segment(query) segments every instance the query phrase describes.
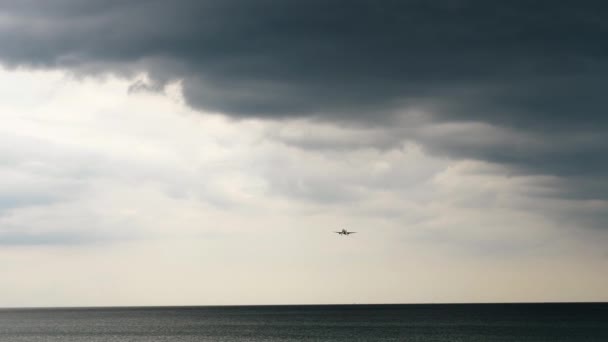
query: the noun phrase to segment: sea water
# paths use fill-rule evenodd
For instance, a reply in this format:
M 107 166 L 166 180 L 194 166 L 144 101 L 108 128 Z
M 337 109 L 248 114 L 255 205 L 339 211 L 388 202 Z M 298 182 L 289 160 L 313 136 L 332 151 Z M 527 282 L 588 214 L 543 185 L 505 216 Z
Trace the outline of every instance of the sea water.
M 27 341 L 54 342 L 89 341 L 128 342 L 187 341 L 287 341 L 428 341 L 445 342 L 510 341 L 608 341 L 608 304 L 440 304 L 436 305 L 353 305 L 185 307 L 63 308 L 41 309 L 0 309 L 0 341 L 14 342 Z

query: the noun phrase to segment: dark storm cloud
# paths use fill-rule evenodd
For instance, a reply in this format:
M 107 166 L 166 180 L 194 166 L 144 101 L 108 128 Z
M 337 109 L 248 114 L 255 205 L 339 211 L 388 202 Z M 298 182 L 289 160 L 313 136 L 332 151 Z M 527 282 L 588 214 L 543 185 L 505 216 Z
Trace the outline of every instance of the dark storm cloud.
M 110 71 L 121 73 L 149 72 L 153 85 L 135 84 L 131 90 L 157 90 L 165 81 L 183 80 L 185 98 L 192 107 L 221 112 L 231 116 L 279 118 L 302 117 L 379 126 L 391 124 L 395 112 L 413 107 L 432 111 L 434 122 L 482 122 L 550 143 L 540 146 L 473 143 L 466 145 L 443 143 L 441 138 L 421 140 L 431 151 L 461 157 L 471 157 L 504 164 L 525 172 L 549 174 L 605 188 L 608 122 L 604 92 L 608 85 L 608 46 L 605 42 L 608 32 L 608 6 L 602 1 L 483 1 L 479 0 L 411 1 L 333 1 L 321 0 L 299 1 L 194 1 L 79 1 L 75 0 L 35 1 L 1 1 L 0 6 L 0 57 L 5 65 L 71 69 L 81 73 Z M 583 192 L 592 197 L 605 197 L 600 192 Z

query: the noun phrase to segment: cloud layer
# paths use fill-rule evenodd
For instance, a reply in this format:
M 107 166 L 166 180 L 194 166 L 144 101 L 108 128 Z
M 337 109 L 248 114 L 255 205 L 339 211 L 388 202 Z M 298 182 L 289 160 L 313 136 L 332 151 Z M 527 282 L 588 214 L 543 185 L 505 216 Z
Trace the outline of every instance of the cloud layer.
M 356 139 L 350 147 L 335 141 L 337 148 L 369 146 L 391 148 L 413 139 L 433 153 L 458 158 L 470 158 L 506 165 L 516 172 L 556 177 L 559 196 L 606 200 L 608 163 L 602 156 L 608 152 L 608 122 L 604 94 L 608 77 L 604 39 L 608 30 L 605 18 L 606 4 L 599 1 L 513 1 L 490 4 L 484 1 L 325 1 L 287 2 L 265 1 L 95 1 L 64 0 L 51 2 L 3 1 L 0 7 L 0 61 L 8 66 L 66 69 L 81 74 L 114 72 L 128 77 L 144 71 L 150 76 L 147 82 L 132 84 L 131 91 L 160 90 L 169 82 L 180 80 L 187 104 L 202 110 L 218 112 L 237 118 L 314 119 L 341 125 L 379 126 L 382 137 Z M 307 147 L 328 143 L 313 136 L 297 141 Z M 411 118 L 413 112 L 424 113 L 424 124 Z
M 608 200 L 608 122 L 604 92 L 608 85 L 607 6 L 603 1 L 483 1 L 479 0 L 391 1 L 100 0 L 0 1 L 0 65 L 0 126 L 0 268 L 3 272 L 1 305 L 257 303 L 560 300 L 605 300 L 608 280 L 605 274 Z M 360 231 L 364 239 L 327 239 L 336 226 Z
M 146 69 L 156 81 L 184 79 L 186 99 L 195 106 L 241 116 L 347 115 L 377 118 L 384 112 L 416 104 L 447 105 L 450 113 L 441 114 L 515 124 L 553 126 L 571 123 L 570 111 L 597 107 L 604 79 L 606 52 L 601 41 L 607 27 L 601 15 L 606 8 L 602 2 L 512 2 L 491 5 L 481 1 L 391 1 L 380 3 L 368 1 L 310 1 L 304 2 L 230 1 L 101 1 L 91 4 L 75 0 L 65 0 L 51 3 L 4 1 L 0 38 L 3 45 L 2 57 L 6 64 L 95 70 L 130 71 L 134 68 Z M 585 101 L 560 98 L 570 94 L 587 96 Z M 470 111 L 471 107 L 489 107 L 484 111 Z M 542 115 L 531 117 L 525 111 Z M 556 106 L 555 95 L 561 95 Z M 586 87 L 574 87 L 572 82 Z
M 146 81 L 144 76 L 128 79 L 110 77 L 74 79 L 63 72 L 1 71 L 0 76 L 0 176 L 0 267 L 3 271 L 0 306 L 235 304 L 302 303 L 605 300 L 607 283 L 604 231 L 578 228 L 597 225 L 605 208 L 603 203 L 560 198 L 541 198 L 555 180 L 545 175 L 512 174 L 505 166 L 488 162 L 432 156 L 419 144 L 385 136 L 392 129 L 432 141 L 449 138 L 441 144 L 468 146 L 470 131 L 487 133 L 469 139 L 482 139 L 487 144 L 503 141 L 509 135 L 488 125 L 453 124 L 419 121 L 414 132 L 402 124 L 390 129 L 379 126 L 346 125 L 312 120 L 231 120 L 225 116 L 199 112 L 185 106 L 178 84 L 169 85 L 163 94 L 128 90 L 130 86 Z M 346 240 L 331 232 L 343 227 L 360 232 Z

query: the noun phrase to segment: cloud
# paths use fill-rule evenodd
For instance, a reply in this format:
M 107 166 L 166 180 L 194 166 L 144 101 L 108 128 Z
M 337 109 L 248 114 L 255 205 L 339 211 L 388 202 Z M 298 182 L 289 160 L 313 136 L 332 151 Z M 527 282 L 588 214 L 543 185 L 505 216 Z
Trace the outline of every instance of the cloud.
M 129 86 L 146 77 L 86 77 L 76 79 L 60 71 L 0 70 L 0 194 L 10 205 L 0 209 L 0 264 L 3 274 L 1 306 L 254 304 L 269 303 L 572 300 L 604 300 L 606 284 L 605 230 L 578 228 L 599 226 L 606 211 L 604 202 L 537 196 L 554 190 L 558 177 L 517 173 L 500 164 L 468 159 L 440 148 L 453 145 L 454 151 L 476 147 L 476 140 L 488 145 L 510 143 L 513 136 L 531 146 L 538 142 L 527 135 L 488 124 L 435 122 L 423 113 L 414 112 L 392 127 L 307 119 L 291 120 L 231 120 L 224 115 L 202 114 L 184 105 L 177 83 L 166 86 L 161 94 L 147 91 L 128 93 Z M 348 241 L 334 238 L 331 230 L 343 227 L 361 232 Z
M 608 165 L 603 157 L 608 151 L 606 108 L 603 93 L 608 77 L 604 37 L 607 32 L 604 2 L 513 1 L 497 4 L 474 0 L 450 1 L 308 1 L 304 2 L 248 1 L 98 1 L 93 4 L 74 0 L 51 2 L 3 1 L 0 22 L 0 59 L 6 66 L 69 70 L 78 75 L 113 73 L 129 77 L 145 72 L 149 79 L 134 81 L 129 91 L 158 91 L 178 80 L 186 102 L 194 108 L 238 118 L 295 119 L 301 122 L 323 122 L 326 130 L 303 134 L 280 129 L 268 135 L 289 145 L 311 150 L 394 149 L 413 141 L 435 155 L 457 159 L 475 159 L 506 166 L 511 174 L 554 176 L 555 196 L 588 200 L 605 200 Z M 308 196 L 313 194 L 288 182 L 283 187 Z M 326 188 L 321 180 L 311 187 Z
M 101 241 L 100 237 L 82 236 L 76 232 L 57 232 L 43 233 L 21 232 L 2 232 L 0 235 L 0 245 L 5 247 L 10 246 L 62 246 L 89 243 L 97 243 Z
M 483 120 L 511 121 L 515 123 L 541 121 L 521 112 L 538 109 L 543 117 L 553 116 L 553 124 L 569 117 L 546 112 L 545 108 L 569 109 L 598 106 L 599 87 L 605 78 L 597 74 L 605 70 L 604 53 L 599 46 L 605 26 L 599 15 L 606 6 L 599 2 L 569 4 L 543 1 L 531 5 L 520 1 L 489 5 L 481 1 L 446 2 L 394 1 L 379 3 L 364 1 L 253 2 L 233 0 L 219 2 L 182 0 L 169 3 L 155 0 L 120 2 L 106 0 L 90 4 L 75 0 L 64 0 L 51 3 L 4 1 L 2 7 L 4 14 L 0 31 L 0 40 L 5 48 L 0 56 L 6 64 L 68 68 L 85 71 L 98 68 L 115 72 L 148 70 L 154 80 L 184 79 L 186 99 L 194 106 L 238 116 L 258 116 L 277 117 L 309 115 L 343 115 L 350 118 L 377 119 L 386 111 L 417 103 L 445 103 L 450 106 L 459 105 L 464 109 L 457 116 L 481 116 Z M 554 105 L 556 94 L 587 94 L 590 101 L 560 99 L 561 105 Z M 468 112 L 470 106 L 484 105 L 500 113 Z M 541 15 L 547 19 L 540 23 L 536 18 Z M 587 87 L 571 87 L 573 82 Z

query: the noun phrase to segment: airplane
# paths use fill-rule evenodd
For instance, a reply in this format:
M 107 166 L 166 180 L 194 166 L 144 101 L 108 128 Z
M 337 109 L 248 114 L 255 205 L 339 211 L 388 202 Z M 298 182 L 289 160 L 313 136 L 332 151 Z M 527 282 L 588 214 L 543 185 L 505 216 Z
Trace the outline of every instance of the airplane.
M 347 235 L 352 234 L 357 232 L 354 232 L 350 231 L 350 232 L 345 229 L 340 230 L 342 231 L 335 231 L 335 233 L 337 233 L 341 235 Z

